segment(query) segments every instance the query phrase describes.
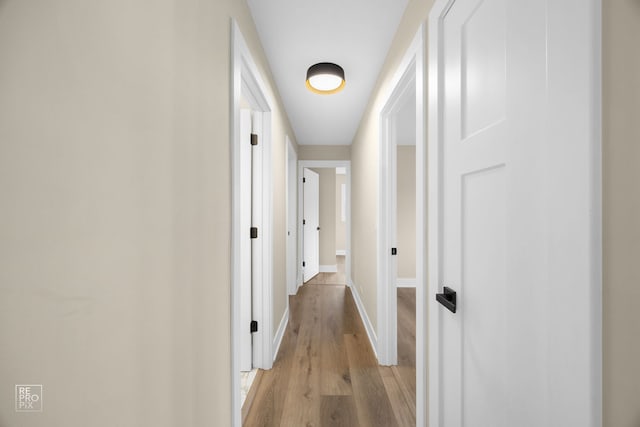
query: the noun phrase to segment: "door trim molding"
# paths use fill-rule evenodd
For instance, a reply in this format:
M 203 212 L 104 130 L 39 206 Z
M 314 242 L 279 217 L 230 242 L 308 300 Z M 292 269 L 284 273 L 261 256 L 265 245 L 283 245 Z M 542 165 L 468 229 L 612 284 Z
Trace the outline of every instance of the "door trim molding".
M 415 278 L 398 278 L 396 282 L 397 287 L 399 288 L 403 287 L 414 288 L 416 287 L 417 282 Z
M 567 2 L 560 4 L 547 0 L 547 30 L 554 35 L 554 43 L 549 45 L 546 68 L 554 91 L 549 90 L 545 120 L 545 138 L 555 150 L 549 155 L 559 157 L 548 170 L 551 182 L 566 172 L 562 170 L 563 160 L 581 164 L 577 174 L 586 186 L 576 195 L 584 205 L 577 220 L 582 221 L 584 233 L 558 243 L 554 249 L 562 254 L 576 238 L 583 247 L 582 267 L 587 266 L 588 274 L 576 275 L 572 284 L 559 283 L 558 277 L 550 277 L 549 282 L 552 287 L 558 285 L 558 292 L 570 295 L 555 295 L 555 300 L 562 301 L 578 300 L 589 303 L 588 313 L 581 312 L 589 325 L 589 333 L 581 339 L 588 342 L 586 383 L 590 386 L 588 403 L 583 404 L 590 417 L 589 427 L 602 427 L 602 179 L 601 164 L 602 156 L 601 25 L 602 19 L 601 0 L 590 0 L 581 3 Z M 443 82 L 440 76 L 443 70 L 443 20 L 456 0 L 435 0 L 428 18 L 428 77 L 428 114 L 429 120 L 428 141 L 428 289 L 429 325 L 428 336 L 429 372 L 429 426 L 441 426 L 440 378 L 437 373 L 440 366 L 439 330 L 442 311 L 435 299 L 441 276 L 441 261 L 438 253 L 442 236 L 440 226 L 441 193 L 439 188 L 441 179 L 441 151 L 439 146 L 443 130 Z M 551 232 L 560 231 L 563 225 L 575 221 L 557 205 L 555 210 L 563 214 L 551 227 Z M 570 149 L 559 149 L 568 141 L 576 141 L 589 149 L 581 152 L 579 158 L 574 158 Z M 549 409 L 561 413 L 568 410 L 563 401 L 555 401 Z M 560 311 L 559 302 L 550 302 L 549 314 L 557 319 Z M 562 349 L 555 348 L 548 356 L 557 358 Z M 582 288 L 575 286 L 575 281 L 584 280 Z M 563 93 L 572 96 L 559 96 L 558 88 L 563 88 Z M 560 187 L 552 191 L 561 193 L 564 189 Z M 568 292 L 579 289 L 579 295 Z M 561 309 L 566 312 L 569 306 L 563 305 Z
M 393 115 L 400 109 L 399 101 L 415 82 L 416 118 L 416 283 L 421 284 L 425 283 L 426 273 L 426 187 L 426 142 L 425 131 L 426 127 L 425 100 L 425 27 L 423 23 L 419 28 L 397 69 L 391 82 L 389 91 L 380 111 L 379 148 L 378 250 L 377 293 L 377 354 L 380 365 L 397 365 L 397 293 L 395 271 L 391 268 L 390 249 L 395 241 L 395 213 L 390 210 L 392 202 L 397 165 L 390 153 L 393 144 Z M 426 366 L 426 286 L 416 286 L 416 417 L 417 425 L 426 425 L 426 389 L 427 385 Z
M 248 230 L 242 230 L 239 223 L 240 193 L 239 179 L 240 175 L 240 158 L 239 154 L 240 138 L 240 104 L 243 97 L 249 102 L 252 110 L 261 113 L 263 137 L 260 145 L 262 152 L 262 182 L 264 190 L 262 196 L 262 231 L 260 229 L 262 257 L 262 282 L 260 299 L 262 303 L 256 316 L 260 326 L 259 335 L 255 335 L 253 341 L 260 355 L 260 360 L 254 360 L 254 366 L 270 370 L 273 362 L 273 240 L 272 232 L 273 226 L 271 128 L 271 112 L 274 104 L 236 21 L 232 18 L 230 27 L 231 38 L 230 131 L 231 179 L 232 186 L 231 215 L 231 255 L 230 259 L 231 279 L 231 384 L 232 426 L 241 427 L 240 371 L 239 367 L 240 347 L 238 329 L 247 325 L 240 325 L 240 285 L 239 281 L 241 264 L 239 243 L 241 236 Z
M 300 182 L 302 175 L 305 168 L 334 168 L 343 167 L 346 171 L 346 177 L 345 181 L 346 187 L 346 228 L 345 245 L 346 249 L 345 264 L 345 276 L 348 284 L 351 277 L 351 161 L 345 160 L 298 160 L 298 211 L 300 214 L 303 210 L 303 188 Z M 302 215 L 298 214 L 298 264 L 297 268 L 299 280 L 298 281 L 298 288 L 303 284 L 301 260 L 303 260 L 302 223 Z

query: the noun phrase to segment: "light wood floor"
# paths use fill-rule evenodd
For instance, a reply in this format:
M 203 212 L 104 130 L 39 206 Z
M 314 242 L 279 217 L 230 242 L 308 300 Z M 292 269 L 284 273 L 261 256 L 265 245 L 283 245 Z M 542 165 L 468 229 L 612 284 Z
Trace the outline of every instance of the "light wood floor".
M 378 366 L 349 289 L 344 286 L 324 284 L 306 284 L 300 288 L 298 295 L 290 297 L 290 319 L 279 353 L 272 370 L 262 371 L 251 392 L 251 408 L 245 408 L 245 426 L 277 427 L 320 426 L 370 427 L 415 426 L 415 289 L 399 289 L 399 366 L 390 368 Z

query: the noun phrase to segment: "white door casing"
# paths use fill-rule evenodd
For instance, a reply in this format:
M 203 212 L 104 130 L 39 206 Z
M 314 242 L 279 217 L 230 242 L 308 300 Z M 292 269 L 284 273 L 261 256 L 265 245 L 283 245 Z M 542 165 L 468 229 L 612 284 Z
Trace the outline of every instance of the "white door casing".
M 303 238 L 304 282 L 308 281 L 319 273 L 319 175 L 310 169 L 305 168 L 303 179 Z
M 459 0 L 435 2 L 430 19 L 430 88 L 429 187 L 430 425 L 445 427 L 480 426 L 601 426 L 600 232 L 599 135 L 599 95 L 597 47 L 584 49 L 585 40 L 598 41 L 598 2 L 562 4 L 516 0 Z M 445 285 L 457 291 L 457 313 L 448 311 L 434 299 Z

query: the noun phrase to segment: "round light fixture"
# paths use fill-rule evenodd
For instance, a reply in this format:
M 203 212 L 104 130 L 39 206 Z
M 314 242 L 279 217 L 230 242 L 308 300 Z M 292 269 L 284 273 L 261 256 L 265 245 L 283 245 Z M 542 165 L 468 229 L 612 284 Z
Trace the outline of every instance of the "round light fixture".
M 314 93 L 326 95 L 336 93 L 342 90 L 345 85 L 345 76 L 343 68 L 336 64 L 332 63 L 318 63 L 310 67 L 307 72 L 306 83 L 307 88 Z

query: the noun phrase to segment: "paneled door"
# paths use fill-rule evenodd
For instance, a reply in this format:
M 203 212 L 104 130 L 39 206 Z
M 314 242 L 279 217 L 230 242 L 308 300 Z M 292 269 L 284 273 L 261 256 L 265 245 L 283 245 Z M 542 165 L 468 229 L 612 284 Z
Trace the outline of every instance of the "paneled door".
M 589 207 L 581 196 L 588 193 L 590 181 L 582 165 L 560 160 L 573 149 L 577 158 L 588 158 L 589 145 L 569 147 L 565 141 L 553 147 L 548 136 L 554 132 L 547 114 L 550 94 L 563 89 L 550 84 L 549 47 L 555 40 L 549 33 L 549 3 L 542 1 L 504 0 L 454 0 L 439 22 L 440 157 L 439 202 L 438 295 L 430 295 L 432 310 L 436 310 L 438 351 L 435 380 L 439 414 L 436 427 L 513 427 L 584 426 L 595 425 L 590 400 L 594 385 L 589 290 L 590 267 L 583 237 L 590 235 Z M 574 293 L 561 310 L 554 287 L 559 274 L 570 276 L 556 288 L 565 294 Z M 560 205 L 577 213 L 575 220 L 561 227 Z M 558 188 L 570 190 L 563 197 Z M 558 194 L 559 205 L 552 202 Z

